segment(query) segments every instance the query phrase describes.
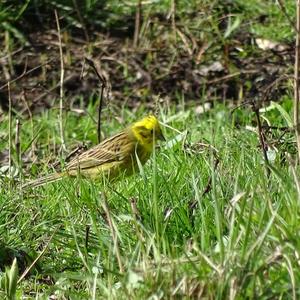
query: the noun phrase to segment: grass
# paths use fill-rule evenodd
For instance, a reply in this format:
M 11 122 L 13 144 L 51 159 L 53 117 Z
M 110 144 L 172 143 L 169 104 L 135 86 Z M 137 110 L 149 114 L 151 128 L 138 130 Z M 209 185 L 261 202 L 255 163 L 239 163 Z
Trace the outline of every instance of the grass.
M 66 154 L 61 149 L 57 108 L 46 110 L 30 119 L 22 116 L 15 109 L 13 119 L 13 144 L 17 117 L 21 119 L 21 131 L 20 135 L 22 158 L 20 163 L 13 145 L 13 179 L 8 178 L 6 162 L 0 168 L 0 298 L 22 298 L 95 299 L 293 299 L 300 297 L 299 250 L 299 202 L 300 198 L 299 167 L 294 167 L 295 147 L 293 134 L 274 129 L 266 134 L 269 146 L 270 176 L 266 176 L 266 168 L 256 130 L 255 115 L 245 107 L 232 112 L 229 108 L 217 102 L 209 112 L 197 114 L 195 108 L 197 100 L 185 103 L 168 95 L 177 105 L 160 107 L 158 116 L 165 125 L 164 132 L 168 142 L 160 145 L 152 159 L 134 176 L 121 179 L 118 183 L 92 182 L 83 178 L 70 178 L 32 190 L 21 190 L 19 183 L 53 171 L 52 162 L 59 161 L 63 167 Z M 223 57 L 223 47 L 239 36 L 249 33 L 251 38 L 263 38 L 285 43 L 293 40 L 294 34 L 287 19 L 274 1 L 232 1 L 228 3 L 196 0 L 177 2 L 177 27 L 187 36 L 195 36 L 200 45 L 208 40 L 210 45 L 200 66 Z M 25 34 L 35 24 L 29 23 L 21 30 L 19 24 L 23 24 L 33 12 L 46 16 L 46 23 L 52 20 L 54 8 L 58 9 L 65 30 L 82 28 L 81 21 L 73 8 L 76 1 L 67 1 L 62 8 L 59 1 L 47 1 L 50 6 L 26 0 L 22 5 L 0 4 L 0 16 L 3 31 L 2 40 L 9 52 L 27 42 Z M 85 1 L 81 12 L 86 28 L 125 29 L 134 27 L 135 6 L 120 5 L 119 1 Z M 91 104 L 86 108 L 82 101 L 79 106 L 84 115 L 68 112 L 64 120 L 66 145 L 70 151 L 83 142 L 93 146 L 97 142 L 96 123 L 96 106 Z M 172 33 L 171 20 L 167 19 L 164 26 L 155 21 L 151 30 L 146 30 L 147 21 L 170 13 L 170 1 L 152 2 L 143 6 L 145 34 L 141 35 L 146 46 L 157 35 L 168 41 Z M 121 111 L 112 105 L 103 114 L 102 134 L 107 137 L 148 112 L 142 107 L 134 111 L 127 109 L 125 104 Z M 264 123 L 277 127 L 291 127 L 291 95 L 283 95 L 281 104 L 271 104 L 261 115 Z M 136 96 L 136 90 L 131 88 L 137 75 L 124 66 L 124 82 L 119 95 Z M 162 63 L 169 61 L 162 57 L 157 70 L 154 65 L 155 57 L 148 55 L 143 61 L 146 70 L 160 76 L 171 71 Z M 8 149 L 8 117 L 4 113 L 0 117 L 0 154 Z M 260 57 L 252 42 L 239 55 L 250 57 Z M 25 269 L 38 257 L 37 262 L 26 277 L 17 283 Z M 287 15 L 294 16 L 294 1 L 285 1 Z M 171 86 L 175 96 L 187 92 Z M 177 37 L 181 48 L 192 47 L 188 40 L 187 45 Z M 203 96 L 211 100 L 212 96 L 203 89 Z M 14 262 L 13 257 L 17 257 L 19 273 Z M 172 66 L 176 56 L 166 65 Z M 94 9 L 104 4 L 105 9 Z M 250 85 L 258 83 L 251 80 Z M 232 72 L 238 67 L 233 65 Z
M 122 179 L 114 184 L 94 182 L 81 178 L 67 179 L 32 190 L 22 191 L 18 185 L 11 184 L 9 189 L 8 178 L 2 177 L 0 197 L 0 240 L 2 245 L 18 251 L 23 250 L 34 260 L 40 252 L 45 251 L 37 265 L 26 278 L 17 285 L 17 297 L 44 298 L 55 295 L 60 299 L 189 299 L 201 297 L 211 299 L 235 298 L 284 299 L 294 299 L 300 295 L 299 284 L 299 192 L 296 187 L 298 170 L 294 170 L 291 163 L 282 159 L 285 153 L 279 150 L 271 164 L 271 178 L 266 177 L 265 166 L 256 133 L 245 128 L 255 120 L 253 114 L 246 110 L 240 110 L 233 114 L 221 104 L 203 114 L 197 115 L 193 108 L 161 108 L 159 117 L 166 126 L 164 130 L 168 142 L 162 145 L 138 175 Z M 57 113 L 54 109 L 33 118 L 33 128 L 30 120 L 23 120 L 21 131 L 21 149 L 25 150 L 32 138 L 38 133 L 35 143 L 39 157 L 34 164 L 24 165 L 15 179 L 24 176 L 36 177 L 45 172 L 49 172 L 49 161 L 60 159 Z M 78 117 L 70 112 L 65 122 L 66 140 L 69 150 L 82 140 L 96 143 L 96 126 L 88 115 Z M 103 130 L 107 136 L 123 127 L 111 116 L 118 116 L 117 112 L 104 112 Z M 121 114 L 124 125 L 147 113 L 141 108 L 134 114 L 124 108 Z M 8 120 L 4 119 L 0 124 L 0 129 L 7 139 Z M 91 104 L 87 110 L 90 115 L 96 115 L 95 108 Z M 279 119 L 272 110 L 270 115 L 277 124 Z M 0 150 L 7 149 L 8 144 L 3 143 Z M 108 212 L 103 205 L 106 196 Z M 116 248 L 120 254 L 120 263 L 116 255 Z M 108 222 L 110 216 L 112 223 L 110 227 Z M 28 150 L 22 156 L 28 156 Z M 216 168 L 216 158 L 219 162 Z

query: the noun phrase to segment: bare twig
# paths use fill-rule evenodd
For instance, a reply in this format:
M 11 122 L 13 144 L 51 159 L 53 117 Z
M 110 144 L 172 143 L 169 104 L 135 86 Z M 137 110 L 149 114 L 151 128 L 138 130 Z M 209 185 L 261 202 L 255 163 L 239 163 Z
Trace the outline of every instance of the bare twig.
M 248 70 L 240 71 L 230 74 L 214 79 L 210 80 L 205 82 L 205 84 L 209 85 L 210 84 L 214 84 L 222 81 L 226 81 L 232 78 L 239 76 L 243 74 L 253 74 L 258 73 L 261 71 L 257 69 L 258 70 L 252 69 L 254 70 Z
M 60 109 L 59 118 L 60 132 L 61 142 L 63 150 L 66 150 L 64 135 L 63 120 L 63 102 L 64 92 L 63 88 L 64 80 L 64 67 L 63 54 L 61 36 L 61 32 L 60 27 L 58 14 L 56 10 L 54 11 L 55 15 L 56 22 L 57 28 L 57 32 L 59 44 L 60 60 L 60 65 L 61 69 L 60 76 L 60 100 L 59 105 Z
M 252 110 L 255 114 L 257 122 L 258 128 L 258 132 L 261 148 L 262 150 L 265 163 L 267 177 L 269 178 L 270 174 L 269 162 L 267 154 L 267 145 L 265 141 L 265 137 L 263 132 L 264 126 L 262 126 L 259 111 L 259 109 L 255 103 L 253 99 L 246 101 L 240 105 L 234 108 L 231 112 L 231 114 L 233 114 L 235 110 L 239 108 L 248 104 L 251 104 L 252 108 Z
M 35 104 L 41 100 L 41 99 L 50 94 L 57 96 L 57 94 L 56 92 L 52 92 L 54 91 L 60 86 L 60 82 L 45 92 L 40 94 L 35 98 L 31 100 L 31 103 L 30 107 L 28 105 L 28 108 L 35 107 L 34 106 L 34 104 Z M 64 84 L 73 80 L 74 76 L 74 74 L 72 74 L 64 78 Z M 27 110 L 27 106 L 20 111 L 20 114 L 22 114 Z
M 17 81 L 33 72 L 38 69 L 48 64 L 54 60 L 52 59 L 46 62 L 35 67 L 27 71 L 26 69 L 28 68 L 24 68 L 24 70 L 22 74 L 14 79 L 10 80 L 9 83 L 11 84 Z M 5 88 L 8 86 L 8 83 L 5 84 L 0 87 L 0 91 L 1 90 Z
M 138 46 L 139 42 L 140 29 L 141 17 L 141 11 L 142 7 L 141 4 L 141 0 L 138 0 L 136 8 L 135 22 L 135 26 L 134 37 L 133 46 L 136 48 Z
M 101 84 L 100 87 L 100 96 L 98 112 L 97 134 L 98 139 L 98 143 L 102 142 L 101 141 L 101 116 L 103 105 L 103 99 L 104 89 L 107 88 L 107 82 L 105 78 L 97 69 L 94 62 L 86 57 L 85 58 L 85 62 L 87 62 L 89 66 L 93 69 L 97 76 Z
M 106 197 L 105 193 L 102 193 L 103 197 L 102 195 L 103 200 L 102 202 L 102 206 L 105 212 L 107 220 L 111 233 L 114 245 L 114 248 L 116 255 L 119 267 L 120 273 L 124 273 L 124 269 L 121 258 L 119 247 L 118 240 L 115 228 L 113 224 L 109 208 Z
M 18 54 L 18 53 L 23 51 L 24 49 L 25 48 L 21 47 L 16 50 L 10 53 L 5 55 L 0 58 L 0 62 L 1 64 L 5 64 L 6 63 L 6 59 L 7 61 L 10 57 L 15 55 Z
M 297 18 L 296 29 L 297 27 L 296 36 L 295 58 L 294 77 L 294 122 L 296 138 L 297 143 L 298 153 L 299 163 L 300 161 L 300 133 L 299 112 L 299 107 L 300 103 L 299 96 L 299 58 L 300 52 L 300 33 L 299 35 L 300 29 L 300 0 L 297 0 L 297 8 L 296 6 L 297 14 Z

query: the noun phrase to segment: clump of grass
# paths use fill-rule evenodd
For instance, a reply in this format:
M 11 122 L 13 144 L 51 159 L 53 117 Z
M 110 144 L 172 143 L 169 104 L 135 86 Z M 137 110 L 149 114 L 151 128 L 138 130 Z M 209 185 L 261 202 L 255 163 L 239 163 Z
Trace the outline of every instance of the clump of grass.
M 189 298 L 206 297 L 223 299 L 233 296 L 265 299 L 272 297 L 290 298 L 300 293 L 296 283 L 299 279 L 297 256 L 299 249 L 296 234 L 299 230 L 298 218 L 299 210 L 299 192 L 295 183 L 299 170 L 280 159 L 280 152 L 271 163 L 271 175 L 267 177 L 257 134 L 246 129 L 253 119 L 253 114 L 241 110 L 236 113 L 240 123 L 238 128 L 227 107 L 216 105 L 215 109 L 197 116 L 193 109 L 176 111 L 172 108 L 166 115 L 162 109 L 159 117 L 167 125 L 165 132 L 168 142 L 155 152 L 155 156 L 145 166 L 139 175 L 122 179 L 114 184 L 92 182 L 83 178 L 66 179 L 34 190 L 20 191 L 17 186 L 11 191 L 2 188 L 0 198 L 1 238 L 11 247 L 17 249 L 26 248 L 40 253 L 54 232 L 48 248 L 39 261 L 40 270 L 18 284 L 18 293 L 48 296 L 112 299 L 126 298 L 135 299 L 154 297 L 160 298 L 183 297 Z M 49 111 L 33 119 L 34 126 L 40 133 L 36 141 L 40 165 L 26 168 L 25 177 L 37 176 L 49 169 L 49 161 L 59 144 L 55 113 Z M 96 125 L 86 116 L 78 118 L 70 113 L 65 129 L 67 146 L 72 147 L 77 141 L 88 140 L 96 143 Z M 22 148 L 31 134 L 31 122 L 24 120 L 20 139 Z M 114 121 L 107 123 L 103 120 L 103 128 L 106 133 L 119 130 L 121 126 Z M 128 111 L 124 110 L 122 114 L 129 124 L 135 117 Z M 101 193 L 105 193 L 107 202 L 104 210 Z M 96 114 L 95 108 L 90 106 L 90 115 Z M 7 127 L 7 122 L 1 122 L 1 130 Z M 145 111 L 141 110 L 135 116 L 143 115 Z

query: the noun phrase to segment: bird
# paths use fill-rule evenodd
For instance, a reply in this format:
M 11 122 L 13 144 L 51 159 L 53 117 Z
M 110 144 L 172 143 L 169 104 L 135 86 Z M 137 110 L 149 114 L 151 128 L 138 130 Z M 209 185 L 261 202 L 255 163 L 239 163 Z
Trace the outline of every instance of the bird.
M 57 181 L 65 177 L 74 177 L 79 174 L 84 177 L 90 178 L 94 180 L 106 178 L 111 182 L 122 174 L 128 176 L 134 173 L 138 170 L 139 164 L 144 165 L 151 155 L 158 140 L 165 140 L 158 119 L 153 115 L 149 115 L 135 122 L 120 132 L 105 140 L 80 154 L 67 163 L 63 171 L 53 173 L 26 183 L 22 185 L 22 188 L 34 188 L 49 183 Z

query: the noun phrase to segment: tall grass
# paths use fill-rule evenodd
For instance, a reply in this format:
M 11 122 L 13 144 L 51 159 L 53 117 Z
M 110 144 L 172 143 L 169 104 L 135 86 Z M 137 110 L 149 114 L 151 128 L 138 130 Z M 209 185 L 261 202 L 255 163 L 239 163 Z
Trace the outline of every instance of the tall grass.
M 45 296 L 54 294 L 60 297 L 70 297 L 114 299 L 124 298 L 139 299 L 143 298 L 204 297 L 223 299 L 235 296 L 239 299 L 250 298 L 267 299 L 271 297 L 290 298 L 300 293 L 297 284 L 299 278 L 298 265 L 299 197 L 292 169 L 288 162 L 281 162 L 279 152 L 272 163 L 270 179 L 266 177 L 263 159 L 256 133 L 244 128 L 253 116 L 243 113 L 244 123 L 239 129 L 230 120 L 230 112 L 221 105 L 209 112 L 198 116 L 192 110 L 176 113 L 173 109 L 167 116 L 162 109 L 159 118 L 169 126 L 164 129 L 168 143 L 161 146 L 140 173 L 113 184 L 89 181 L 83 178 L 66 179 L 34 190 L 20 191 L 17 185 L 12 191 L 5 190 L 2 182 L 1 197 L 0 230 L 2 243 L 16 249 L 25 249 L 34 256 L 43 248 L 51 236 L 55 232 L 46 252 L 39 261 L 39 269 L 17 286 L 19 294 L 25 295 L 29 292 Z M 33 120 L 37 129 L 41 127 L 37 142 L 40 166 L 27 166 L 25 176 L 37 176 L 49 169 L 49 159 L 54 156 L 58 130 L 49 130 L 56 120 L 56 114 L 49 112 Z M 66 144 L 70 146 L 84 136 L 94 141 L 96 137 L 95 125 L 85 117 L 79 118 L 72 114 L 66 124 Z M 30 136 L 30 122 L 24 121 L 21 139 L 24 143 Z M 119 130 L 121 126 L 114 122 L 107 125 L 104 121 L 103 126 L 109 133 Z M 108 224 L 107 214 L 103 208 L 103 192 L 107 199 L 107 209 L 111 217 L 112 227 Z M 128 122 L 134 121 L 131 114 L 125 110 L 123 114 Z M 117 246 L 124 272 L 120 272 L 120 266 L 116 254 Z M 8 123 L 3 122 L 1 126 L 3 130 Z M 214 164 L 217 157 L 220 164 Z M 141 110 L 137 115 L 145 113 Z

